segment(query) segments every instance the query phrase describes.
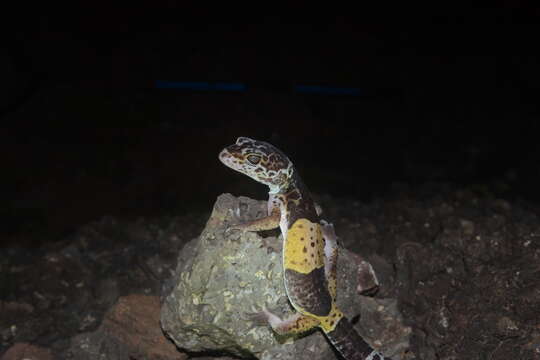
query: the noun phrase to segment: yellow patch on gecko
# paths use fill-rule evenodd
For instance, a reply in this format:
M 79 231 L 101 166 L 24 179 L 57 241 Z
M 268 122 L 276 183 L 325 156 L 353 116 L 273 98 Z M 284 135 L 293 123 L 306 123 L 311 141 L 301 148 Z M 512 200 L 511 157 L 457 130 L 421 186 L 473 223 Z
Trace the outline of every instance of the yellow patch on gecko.
M 321 229 L 319 224 L 313 223 L 306 219 L 298 219 L 287 232 L 287 238 L 284 244 L 284 268 L 293 270 L 303 274 L 307 274 L 316 269 L 324 267 L 324 243 Z
M 342 311 L 338 308 L 335 302 L 333 302 L 332 307 L 329 314 L 325 316 L 319 316 L 310 313 L 304 309 L 300 308 L 298 309 L 300 313 L 304 314 L 304 317 L 314 319 L 310 321 L 303 323 L 305 326 L 301 328 L 295 328 L 296 332 L 302 331 L 306 331 L 310 329 L 315 326 L 318 326 L 326 333 L 333 331 L 339 321 L 344 315 Z
M 335 303 L 333 303 L 332 308 L 328 316 L 321 317 L 311 315 L 315 318 L 320 321 L 319 327 L 326 333 L 327 333 L 333 330 L 336 326 L 338 322 L 344 315 L 337 307 Z

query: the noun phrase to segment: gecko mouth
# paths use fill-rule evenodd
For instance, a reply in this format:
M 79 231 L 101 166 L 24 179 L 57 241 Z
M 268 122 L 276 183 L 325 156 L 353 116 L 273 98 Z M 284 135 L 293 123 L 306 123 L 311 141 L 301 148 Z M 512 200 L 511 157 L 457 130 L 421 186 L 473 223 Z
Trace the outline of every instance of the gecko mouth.
M 235 165 L 237 162 L 232 154 L 226 149 L 222 150 L 218 157 L 221 162 L 228 167 L 238 171 Z
M 225 149 L 220 152 L 219 157 L 220 161 L 227 165 L 228 161 L 229 163 L 231 158 L 232 157 L 230 153 Z

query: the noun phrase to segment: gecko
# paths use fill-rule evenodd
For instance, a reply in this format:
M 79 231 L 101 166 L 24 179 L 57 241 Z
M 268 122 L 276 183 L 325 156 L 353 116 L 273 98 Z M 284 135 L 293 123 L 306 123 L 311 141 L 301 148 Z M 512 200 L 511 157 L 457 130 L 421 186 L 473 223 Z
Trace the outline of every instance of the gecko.
M 337 238 L 333 226 L 320 218 L 320 212 L 292 163 L 284 153 L 269 143 L 239 136 L 235 144 L 229 146 L 220 152 L 219 159 L 224 165 L 248 176 L 269 187 L 269 196 L 267 206 L 267 216 L 251 221 L 231 226 L 227 230 L 258 231 L 280 228 L 283 239 L 282 257 L 285 289 L 289 300 L 296 312 L 284 320 L 264 307 L 254 318 L 266 321 L 277 334 L 298 334 L 319 327 L 339 353 L 347 360 L 391 360 L 374 349 L 358 334 L 350 322 L 336 305 L 337 279 L 336 275 L 337 251 Z

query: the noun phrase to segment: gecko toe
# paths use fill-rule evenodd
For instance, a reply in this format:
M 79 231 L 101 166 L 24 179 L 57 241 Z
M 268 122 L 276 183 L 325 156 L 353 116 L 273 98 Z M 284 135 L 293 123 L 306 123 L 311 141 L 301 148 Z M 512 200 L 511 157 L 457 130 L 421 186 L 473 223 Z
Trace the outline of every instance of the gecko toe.
M 247 321 L 251 321 L 253 323 L 253 327 L 269 326 L 268 325 L 268 319 L 267 314 L 263 311 L 259 311 L 257 312 L 245 312 L 242 314 L 242 318 Z
M 229 226 L 225 229 L 226 234 L 227 233 L 230 233 L 235 231 L 239 232 L 244 233 L 246 232 L 244 228 L 243 228 L 241 224 L 237 224 Z

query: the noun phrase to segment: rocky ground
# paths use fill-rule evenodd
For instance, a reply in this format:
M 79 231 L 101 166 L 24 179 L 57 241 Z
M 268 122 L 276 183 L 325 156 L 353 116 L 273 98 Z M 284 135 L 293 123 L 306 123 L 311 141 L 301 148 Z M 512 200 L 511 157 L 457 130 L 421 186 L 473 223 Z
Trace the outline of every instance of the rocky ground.
M 324 209 L 324 217 L 334 223 L 343 246 L 370 259 L 381 281 L 378 297 L 396 298 L 405 321 L 412 329 L 410 357 L 424 360 L 457 359 L 540 359 L 540 223 L 537 208 L 525 203 L 512 203 L 467 191 L 439 185 L 414 191 L 398 187 L 393 195 L 365 203 L 319 195 L 318 200 Z M 0 349 L 1 359 L 133 359 L 187 359 L 199 355 L 180 352 L 164 337 L 159 326 L 160 297 L 163 280 L 170 278 L 182 246 L 200 234 L 209 216 L 209 211 L 181 217 L 142 218 L 136 221 L 107 217 L 83 227 L 65 239 L 36 248 L 11 245 L 0 252 Z M 219 358 L 227 354 L 202 354 L 207 358 Z

